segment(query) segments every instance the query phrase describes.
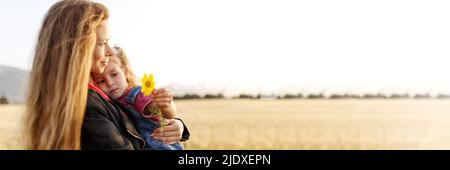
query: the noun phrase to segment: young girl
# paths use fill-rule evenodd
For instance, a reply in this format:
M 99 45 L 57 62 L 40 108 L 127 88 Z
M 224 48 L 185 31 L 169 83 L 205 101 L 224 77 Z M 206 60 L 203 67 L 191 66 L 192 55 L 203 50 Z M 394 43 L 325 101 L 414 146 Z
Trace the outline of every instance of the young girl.
M 103 73 L 99 75 L 93 75 L 94 80 L 98 87 L 110 97 L 119 101 L 123 105 L 129 108 L 133 112 L 132 116 L 136 119 L 138 132 L 143 136 L 147 144 L 144 149 L 159 150 L 181 150 L 184 148 L 178 143 L 169 145 L 156 140 L 150 135 L 154 129 L 160 127 L 163 122 L 162 117 L 169 119 L 173 119 L 177 111 L 173 99 L 173 95 L 168 90 L 164 89 L 155 90 L 150 96 L 144 96 L 141 90 L 141 86 L 136 85 L 135 77 L 132 71 L 131 67 L 125 54 L 120 47 L 115 47 L 116 52 L 111 58 Z M 160 109 L 160 114 L 157 110 Z

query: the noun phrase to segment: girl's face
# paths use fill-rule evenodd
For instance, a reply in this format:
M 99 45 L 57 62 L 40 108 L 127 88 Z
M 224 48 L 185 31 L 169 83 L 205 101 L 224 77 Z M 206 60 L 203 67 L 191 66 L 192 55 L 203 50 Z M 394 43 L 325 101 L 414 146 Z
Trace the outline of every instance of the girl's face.
M 109 36 L 109 30 L 108 23 L 107 21 L 103 21 L 99 28 L 98 28 L 96 33 L 97 35 L 97 40 L 95 45 L 94 54 L 94 58 L 91 70 L 92 73 L 97 74 L 101 74 L 104 72 L 105 68 L 109 61 L 110 56 L 112 56 L 113 52 L 111 48 L 108 44 Z
M 95 75 L 93 77 L 99 88 L 109 96 L 113 98 L 113 99 L 117 99 L 119 98 L 125 93 L 128 86 L 124 72 L 121 67 L 114 62 L 110 62 L 106 67 L 103 73 L 104 74 L 97 75 L 93 74 Z

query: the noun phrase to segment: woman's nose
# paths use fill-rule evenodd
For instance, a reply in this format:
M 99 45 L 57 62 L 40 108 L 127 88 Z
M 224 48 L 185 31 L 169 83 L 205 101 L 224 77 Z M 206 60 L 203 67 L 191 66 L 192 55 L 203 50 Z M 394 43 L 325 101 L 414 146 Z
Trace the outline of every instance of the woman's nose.
M 108 56 L 109 57 L 113 55 L 114 53 L 110 45 L 108 43 L 105 47 L 105 56 Z

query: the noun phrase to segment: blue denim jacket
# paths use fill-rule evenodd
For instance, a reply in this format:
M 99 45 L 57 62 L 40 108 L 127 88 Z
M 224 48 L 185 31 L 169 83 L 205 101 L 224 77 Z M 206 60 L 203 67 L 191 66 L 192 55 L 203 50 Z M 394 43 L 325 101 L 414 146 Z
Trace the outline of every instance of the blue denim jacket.
M 126 105 L 131 112 L 133 117 L 136 121 L 136 128 L 137 130 L 144 139 L 146 143 L 146 144 L 143 149 L 150 150 L 183 150 L 183 148 L 180 143 L 170 144 L 165 144 L 157 140 L 150 136 L 154 129 L 159 128 L 160 124 L 144 117 L 137 111 L 132 107 L 132 105 L 136 96 L 141 90 L 141 86 L 137 86 L 130 90 L 128 94 L 126 95 L 125 100 L 127 104 Z

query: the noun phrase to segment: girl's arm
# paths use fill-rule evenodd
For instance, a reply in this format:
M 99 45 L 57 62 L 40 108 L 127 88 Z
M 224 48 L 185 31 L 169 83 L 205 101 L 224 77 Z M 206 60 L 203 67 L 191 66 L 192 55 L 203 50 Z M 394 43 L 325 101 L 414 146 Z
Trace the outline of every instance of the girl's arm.
M 140 113 L 147 117 L 147 116 L 152 117 L 153 113 L 155 113 L 157 108 L 159 108 L 163 117 L 167 119 L 173 119 L 177 113 L 176 107 L 172 100 L 173 100 L 173 94 L 169 90 L 165 89 L 158 89 L 153 92 L 151 96 L 145 96 L 141 91 L 141 87 L 139 86 L 131 89 L 128 93 L 124 99 L 127 103 L 132 104 L 133 108 Z
M 177 110 L 174 102 L 172 102 L 174 101 L 170 102 L 169 107 L 162 107 L 160 106 L 162 114 L 163 117 L 167 119 L 171 119 L 175 118 L 176 114 L 177 114 Z

